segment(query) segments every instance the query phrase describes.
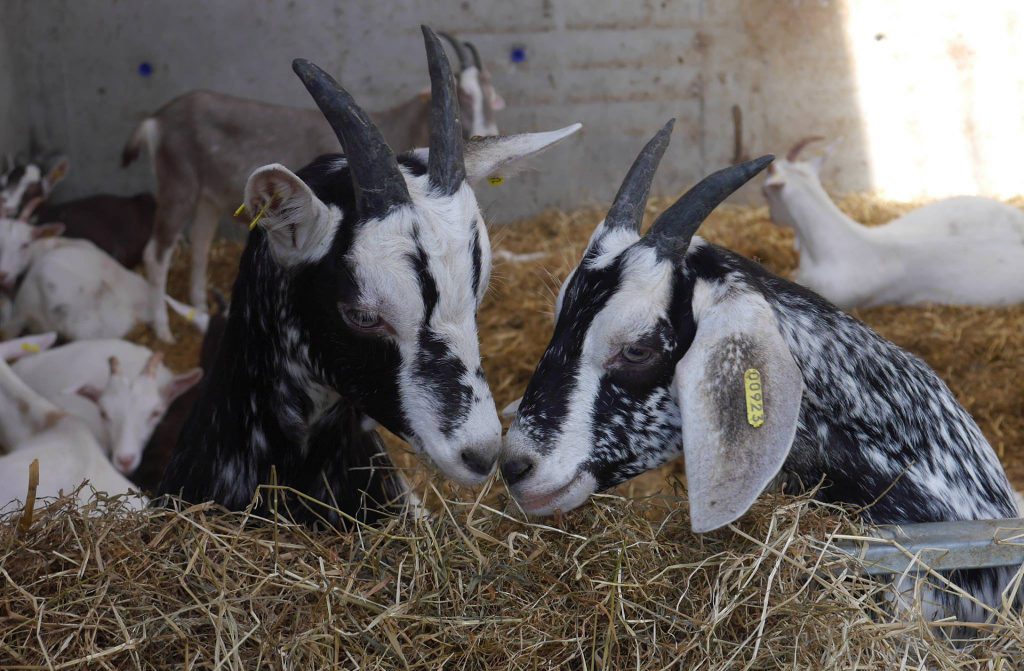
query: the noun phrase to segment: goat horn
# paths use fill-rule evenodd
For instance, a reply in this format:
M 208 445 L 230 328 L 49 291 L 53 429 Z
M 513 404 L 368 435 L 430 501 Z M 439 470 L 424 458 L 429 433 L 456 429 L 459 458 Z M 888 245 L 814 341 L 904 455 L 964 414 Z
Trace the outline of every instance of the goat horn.
M 821 141 L 825 139 L 824 137 L 815 135 L 802 138 L 786 153 L 786 161 L 793 162 L 798 159 L 799 155 L 806 146 L 814 142 Z
M 119 375 L 121 371 L 119 359 L 115 356 L 110 356 L 108 360 L 110 375 L 113 376 Z
M 661 256 L 670 256 L 680 254 L 687 249 L 694 234 L 713 209 L 762 170 L 775 159 L 773 155 L 766 155 L 746 162 L 720 170 L 706 177 L 688 191 L 657 218 L 647 236 L 653 243 Z
M 293 70 L 301 80 L 337 136 L 347 158 L 349 171 L 356 197 L 356 208 L 363 219 L 382 217 L 395 206 L 411 202 L 405 179 L 399 168 L 393 152 L 378 129 L 345 89 L 323 70 L 306 59 L 295 59 L 292 64 Z
M 146 362 L 142 371 L 142 374 L 152 377 L 156 377 L 158 369 L 164 358 L 164 353 L 158 351 L 153 353 Z
M 626 228 L 639 232 L 652 181 L 665 151 L 669 143 L 675 120 L 671 119 L 647 143 L 636 158 L 626 175 L 605 218 L 605 228 Z
M 18 216 L 18 219 L 23 222 L 28 222 L 35 210 L 44 200 L 40 195 L 31 199 L 22 209 Z
M 462 43 L 457 40 L 450 34 L 446 32 L 438 32 L 437 35 L 447 41 L 452 47 L 459 61 L 460 71 L 466 69 L 467 65 L 466 53 Z
M 482 62 L 478 51 L 476 47 L 473 43 L 467 41 L 463 43 L 471 53 L 473 62 L 477 69 L 482 72 L 483 70 Z
M 430 147 L 428 159 L 428 175 L 431 186 L 444 195 L 452 195 L 461 187 L 466 177 L 463 152 L 463 132 L 460 117 L 460 107 L 456 93 L 454 77 L 446 54 L 437 36 L 427 25 L 422 27 L 431 82 Z

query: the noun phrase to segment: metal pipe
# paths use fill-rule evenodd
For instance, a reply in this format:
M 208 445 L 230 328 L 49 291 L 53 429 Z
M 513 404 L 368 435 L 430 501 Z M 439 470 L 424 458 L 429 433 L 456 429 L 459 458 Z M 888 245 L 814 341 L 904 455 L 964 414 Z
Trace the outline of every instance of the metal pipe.
M 837 546 L 841 551 L 862 562 L 868 575 L 912 573 L 926 568 L 938 571 L 945 570 L 1024 565 L 1024 519 L 1014 519 L 972 520 L 909 524 L 877 527 L 871 531 L 872 537 L 836 536 Z

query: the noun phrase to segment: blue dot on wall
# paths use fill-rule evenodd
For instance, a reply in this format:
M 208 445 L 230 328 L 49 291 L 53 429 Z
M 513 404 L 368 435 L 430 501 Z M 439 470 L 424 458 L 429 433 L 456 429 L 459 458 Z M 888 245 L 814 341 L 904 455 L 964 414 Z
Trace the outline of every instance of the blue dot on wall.
M 524 63 L 527 59 L 526 51 L 525 47 L 518 46 L 511 49 L 510 54 L 510 59 L 512 63 Z
M 140 76 L 144 77 L 148 77 L 152 75 L 153 71 L 153 66 L 148 62 L 141 62 L 138 66 L 138 72 Z

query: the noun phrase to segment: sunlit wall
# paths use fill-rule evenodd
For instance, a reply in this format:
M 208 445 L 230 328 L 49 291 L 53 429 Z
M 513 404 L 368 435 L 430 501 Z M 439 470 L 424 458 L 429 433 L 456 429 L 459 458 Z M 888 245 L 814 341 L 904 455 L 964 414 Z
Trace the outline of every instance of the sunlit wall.
M 1024 145 L 1024 2 L 1017 0 L 970 2 L 947 0 L 881 2 L 864 0 L 847 4 L 846 31 L 854 76 L 872 188 L 885 196 L 901 199 L 971 193 L 1007 196 L 1024 193 L 1024 170 L 1020 169 Z

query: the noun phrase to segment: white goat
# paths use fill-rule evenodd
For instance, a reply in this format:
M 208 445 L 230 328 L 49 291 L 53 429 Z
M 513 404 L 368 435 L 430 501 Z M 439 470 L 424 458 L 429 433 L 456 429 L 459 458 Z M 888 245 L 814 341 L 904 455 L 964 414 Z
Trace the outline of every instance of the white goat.
M 785 157 L 769 166 L 763 189 L 774 223 L 795 229 L 800 258 L 794 279 L 843 308 L 890 304 L 905 305 L 923 303 L 984 305 L 1005 305 L 1024 301 L 1024 213 L 1014 207 L 981 197 L 956 197 L 929 204 L 879 227 L 865 227 L 845 215 L 830 199 L 818 177 L 827 153 L 808 161 L 798 161 L 799 150 L 817 138 L 808 138 L 795 145 Z
M 25 499 L 28 491 L 29 469 L 33 461 L 39 461 L 39 478 L 36 497 L 51 497 L 75 490 L 84 481 L 88 481 L 92 488 L 85 487 L 78 491 L 79 503 L 84 505 L 91 497 L 93 489 L 114 495 L 128 493 L 133 485 L 112 467 L 91 432 L 82 420 L 62 411 L 36 393 L 17 377 L 4 360 L 0 358 L 0 442 L 14 450 L 12 454 L 0 457 L 0 511 L 11 512 L 11 502 Z M 140 508 L 146 505 L 146 498 L 135 497 L 128 500 L 128 505 Z M 19 348 L 26 338 L 16 342 Z M 4 345 L 1 350 L 12 349 Z
M 9 309 L 3 328 L 8 334 L 16 335 L 27 329 L 37 332 L 53 330 L 68 340 L 122 337 L 138 323 L 152 323 L 154 310 L 150 303 L 154 298 L 150 285 L 143 277 L 127 269 L 91 242 L 53 237 L 64 229 L 60 224 L 32 226 L 21 220 L 0 220 L 0 275 L 10 288 L 24 272 L 24 277 Z
M 138 467 L 146 444 L 173 401 L 200 381 L 204 372 L 198 367 L 176 376 L 162 362 L 163 355 L 123 340 L 106 339 L 74 342 L 35 356 L 24 358 L 12 366 L 13 370 L 28 386 L 61 409 L 83 419 L 120 472 L 130 475 Z

